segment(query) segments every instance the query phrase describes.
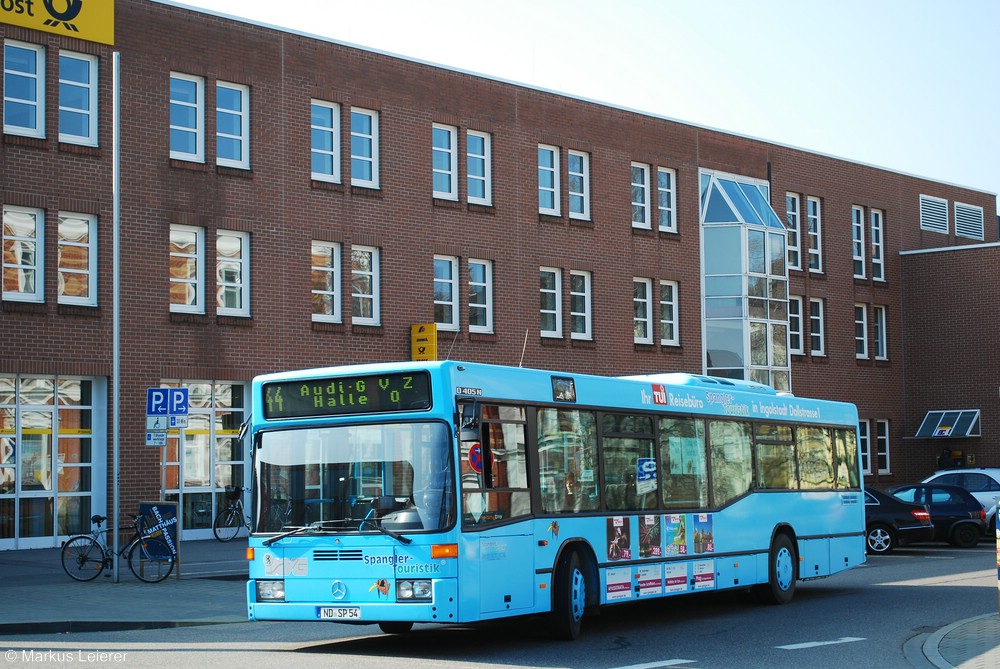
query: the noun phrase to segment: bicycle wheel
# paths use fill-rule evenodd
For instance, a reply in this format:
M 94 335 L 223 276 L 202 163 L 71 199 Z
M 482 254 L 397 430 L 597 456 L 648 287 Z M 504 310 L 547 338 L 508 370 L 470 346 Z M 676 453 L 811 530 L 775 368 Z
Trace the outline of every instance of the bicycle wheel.
M 99 542 L 90 536 L 78 536 L 70 539 L 62 545 L 61 560 L 63 568 L 70 577 L 79 581 L 91 581 L 101 574 L 104 568 L 104 552 Z
M 236 537 L 243 523 L 242 514 L 234 507 L 228 507 L 220 512 L 216 517 L 213 524 L 213 532 L 216 538 L 223 543 L 231 540 Z
M 134 540 L 129 548 L 128 553 L 128 560 L 129 568 L 136 577 L 145 582 L 153 583 L 161 581 L 168 577 L 173 570 L 175 559 L 168 545 L 162 539 L 149 537 Z

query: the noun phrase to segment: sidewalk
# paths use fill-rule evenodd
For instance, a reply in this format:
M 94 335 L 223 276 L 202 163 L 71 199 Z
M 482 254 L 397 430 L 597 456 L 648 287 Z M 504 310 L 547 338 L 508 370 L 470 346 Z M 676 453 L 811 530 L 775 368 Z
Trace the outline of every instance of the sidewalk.
M 119 582 L 103 576 L 89 582 L 72 581 L 61 568 L 59 548 L 0 552 L 0 590 L 7 601 L 24 602 L 26 606 L 0 607 L 0 638 L 14 635 L 159 628 L 210 624 L 246 622 L 246 539 L 238 539 L 228 543 L 211 540 L 182 542 L 180 546 L 179 579 L 176 571 L 165 581 L 155 584 L 143 583 L 133 576 L 124 560 L 119 563 Z M 935 667 L 942 669 L 994 669 L 1000 666 L 1000 615 L 992 613 L 952 623 L 929 635 L 921 647 L 923 656 Z

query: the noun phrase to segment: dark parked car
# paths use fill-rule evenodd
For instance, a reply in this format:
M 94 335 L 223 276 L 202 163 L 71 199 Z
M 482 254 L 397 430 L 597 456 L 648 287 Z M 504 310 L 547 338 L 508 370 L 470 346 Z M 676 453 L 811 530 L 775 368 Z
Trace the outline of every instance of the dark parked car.
M 925 505 L 929 510 L 935 530 L 934 541 L 947 541 L 959 547 L 971 547 L 976 545 L 987 529 L 985 510 L 981 503 L 968 491 L 957 486 L 934 484 L 916 484 L 897 487 L 890 490 L 892 495 L 904 501 Z
M 969 491 L 985 507 L 990 536 L 994 536 L 996 527 L 996 512 L 997 500 L 1000 495 L 1000 468 L 961 468 L 939 471 L 925 479 L 922 483 L 931 483 L 951 485 L 956 485 Z
M 867 551 L 872 554 L 887 554 L 898 546 L 910 543 L 933 541 L 935 532 L 928 509 L 922 505 L 903 501 L 879 489 L 865 487 L 866 545 Z

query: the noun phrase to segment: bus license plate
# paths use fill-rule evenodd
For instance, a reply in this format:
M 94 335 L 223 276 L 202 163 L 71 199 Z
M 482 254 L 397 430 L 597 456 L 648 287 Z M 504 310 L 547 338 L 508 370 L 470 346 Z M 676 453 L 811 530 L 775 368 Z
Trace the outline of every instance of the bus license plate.
M 318 612 L 319 614 L 319 619 L 330 620 L 347 620 L 354 619 L 356 620 L 361 618 L 361 613 L 360 608 L 352 607 L 320 607 Z

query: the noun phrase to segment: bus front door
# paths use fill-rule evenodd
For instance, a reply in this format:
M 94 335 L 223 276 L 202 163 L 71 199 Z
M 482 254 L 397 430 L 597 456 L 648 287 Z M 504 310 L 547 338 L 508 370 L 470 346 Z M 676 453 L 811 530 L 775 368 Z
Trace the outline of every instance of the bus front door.
M 480 614 L 490 614 L 528 609 L 534 606 L 534 541 L 532 536 L 523 534 L 504 534 L 484 533 L 479 539 L 480 593 Z

